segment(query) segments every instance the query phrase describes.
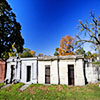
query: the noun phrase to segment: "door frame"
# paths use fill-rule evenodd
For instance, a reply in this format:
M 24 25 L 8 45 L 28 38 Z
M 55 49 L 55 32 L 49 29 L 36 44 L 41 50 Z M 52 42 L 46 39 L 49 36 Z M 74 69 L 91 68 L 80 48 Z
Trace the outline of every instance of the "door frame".
M 32 75 L 32 66 L 31 65 L 27 65 L 26 68 L 26 82 L 32 82 L 31 81 L 32 77 L 31 73 Z M 28 74 L 27 71 L 28 73 L 28 67 L 30 67 L 30 79 L 31 80 L 27 81 L 28 80 L 28 76 L 27 78 Z
M 50 77 L 51 79 L 50 75 L 51 77 L 50 72 L 48 76 L 49 78 L 49 83 L 46 82 L 46 76 L 47 78 L 46 73 L 46 67 L 49 67 L 49 70 L 51 73 L 50 69 L 51 71 L 50 65 L 45 65 L 45 84 L 50 84 L 51 82 L 51 81 Z
M 10 83 L 12 83 L 16 75 L 16 66 L 15 65 L 11 65 L 11 71 L 10 75 L 11 75 L 10 79 Z M 13 75 L 14 73 L 14 77 Z
M 68 64 L 68 85 L 73 85 L 74 87 L 75 83 L 75 67 L 74 66 L 76 65 L 72 64 Z M 69 67 L 72 66 L 73 66 L 73 83 L 71 84 L 69 84 Z

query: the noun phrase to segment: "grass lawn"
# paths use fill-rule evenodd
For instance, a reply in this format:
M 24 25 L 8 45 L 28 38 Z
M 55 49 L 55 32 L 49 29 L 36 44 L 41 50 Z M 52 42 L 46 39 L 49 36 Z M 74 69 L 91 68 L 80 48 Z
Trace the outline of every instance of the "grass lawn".
M 64 85 L 51 85 L 47 86 L 38 84 L 32 84 L 24 91 L 23 92 L 19 91 L 19 88 L 24 85 L 23 83 L 19 83 L 17 84 L 13 84 L 10 86 L 4 89 L 1 89 L 0 92 L 0 100 L 100 100 L 100 89 L 98 85 L 99 85 L 99 83 L 95 84 L 89 84 L 82 87 L 71 87 Z
M 4 83 L 0 83 L 0 88 L 5 85 Z

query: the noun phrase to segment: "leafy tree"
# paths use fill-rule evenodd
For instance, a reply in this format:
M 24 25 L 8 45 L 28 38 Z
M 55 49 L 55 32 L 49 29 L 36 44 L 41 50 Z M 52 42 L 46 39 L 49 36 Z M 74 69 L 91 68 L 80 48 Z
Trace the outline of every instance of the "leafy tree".
M 88 59 L 91 58 L 92 58 L 92 54 L 89 50 L 87 53 L 88 54 L 86 54 Z
M 74 55 L 73 51 L 74 49 L 74 39 L 70 36 L 67 35 L 61 39 L 60 43 L 59 54 L 60 56 L 69 55 Z
M 59 48 L 56 48 L 56 50 L 54 54 L 54 56 L 59 56 Z
M 84 49 L 82 48 L 80 48 L 76 50 L 75 53 L 75 54 L 80 55 L 84 55 L 82 56 L 86 57 L 86 54 Z
M 40 57 L 45 56 L 41 53 L 39 53 L 38 56 Z
M 17 52 L 19 53 L 23 51 L 24 39 L 23 40 L 20 30 L 21 32 L 21 27 L 20 22 L 19 24 L 16 20 L 16 16 L 12 11 L 12 9 L 6 0 L 0 0 L 0 58 L 3 58 L 5 56 L 9 56 L 8 52 L 12 52 L 13 47 L 12 46 L 14 43 L 14 48 L 15 46 Z
M 90 23 L 87 22 L 83 24 L 83 23 L 84 22 L 80 21 L 79 29 L 80 27 L 80 34 L 76 35 L 77 39 L 76 44 L 78 44 L 80 46 L 84 45 L 82 44 L 89 42 L 87 43 L 92 43 L 93 47 L 95 47 L 95 51 L 96 50 L 98 49 L 99 53 L 99 58 L 100 56 L 100 31 L 99 33 L 100 27 L 100 15 L 97 19 L 95 16 L 91 11 L 90 13 L 92 20 L 92 22 Z M 86 36 L 85 37 L 85 38 L 82 37 Z
M 31 51 L 30 49 L 26 48 L 24 48 L 23 53 L 20 55 L 22 58 L 27 57 L 31 57 L 35 56 L 35 51 Z
M 34 56 L 35 56 L 36 51 L 35 53 L 35 51 L 30 51 L 30 54 Z
M 97 58 L 98 54 L 97 56 L 97 53 L 93 53 L 92 56 L 93 58 Z
M 83 55 L 86 59 L 94 58 L 95 60 L 97 58 L 97 54 L 95 53 L 91 53 L 90 51 L 86 52 L 85 51 L 83 48 L 80 48 L 76 50 L 75 53 L 75 54 L 79 55 Z
M 20 57 L 20 53 L 18 53 L 16 47 L 15 49 L 15 44 L 12 45 L 12 50 L 11 48 L 9 52 L 4 52 L 3 55 L 3 59 L 6 59 L 10 57 L 15 57 L 16 56 Z
M 98 55 L 95 53 L 91 53 L 89 50 L 86 54 L 86 58 L 91 59 L 89 58 L 96 59 Z

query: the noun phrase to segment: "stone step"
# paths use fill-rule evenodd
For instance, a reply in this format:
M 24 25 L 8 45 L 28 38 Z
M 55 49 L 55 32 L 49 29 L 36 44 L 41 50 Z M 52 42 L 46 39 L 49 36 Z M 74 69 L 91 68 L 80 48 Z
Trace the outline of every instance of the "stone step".
M 9 87 L 11 84 L 8 84 L 0 88 L 1 89 Z
M 20 91 L 24 91 L 27 87 L 29 87 L 30 84 L 26 84 L 20 88 Z

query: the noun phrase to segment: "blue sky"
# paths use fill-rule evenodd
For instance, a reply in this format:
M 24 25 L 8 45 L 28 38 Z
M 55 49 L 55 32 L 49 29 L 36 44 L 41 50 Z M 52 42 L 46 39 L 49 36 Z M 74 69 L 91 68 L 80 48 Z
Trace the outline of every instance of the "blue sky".
M 24 47 L 36 51 L 36 54 L 41 53 L 42 53 L 45 55 L 53 55 L 55 51 L 56 48 L 59 47 L 61 38 L 67 35 L 75 36 L 75 35 L 78 31 L 76 28 L 79 24 L 78 20 L 80 19 L 84 22 L 90 18 L 89 12 L 92 11 L 94 12 L 96 16 L 99 16 L 100 14 L 100 0 L 7 0 L 10 5 L 11 6 L 13 11 L 16 15 L 17 21 L 21 23 L 22 28 L 21 33 L 22 31 L 22 35 L 25 41 L 25 43 Z M 87 51 L 88 50 L 90 49 L 86 47 Z

